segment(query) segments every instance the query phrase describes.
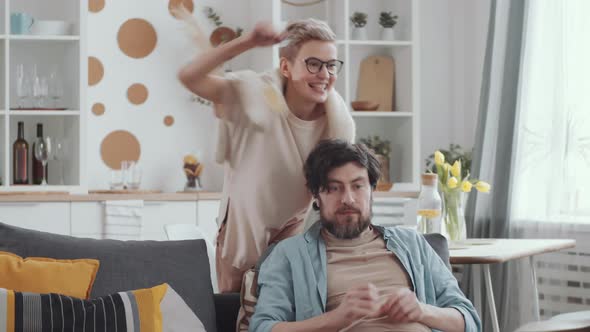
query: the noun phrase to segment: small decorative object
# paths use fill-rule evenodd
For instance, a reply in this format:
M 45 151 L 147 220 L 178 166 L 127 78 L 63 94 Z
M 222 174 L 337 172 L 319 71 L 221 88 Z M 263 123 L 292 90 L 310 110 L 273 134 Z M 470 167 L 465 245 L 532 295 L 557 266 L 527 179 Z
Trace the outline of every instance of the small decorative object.
M 379 136 L 375 135 L 374 136 L 360 139 L 360 143 L 364 144 L 370 149 L 374 152 L 381 165 L 381 176 L 377 184 L 377 191 L 389 191 L 393 184 L 391 183 L 389 169 L 389 164 L 391 148 L 391 144 L 389 140 L 382 140 Z
M 394 15 L 390 12 L 380 12 L 379 23 L 382 26 L 381 37 L 382 40 L 395 40 L 396 38 L 394 29 L 393 29 L 397 22 L 399 16 Z
M 459 145 L 451 144 L 450 150 L 437 150 L 427 161 L 428 170 L 438 174 L 439 184 L 439 190 L 441 191 L 443 200 L 443 233 L 449 240 L 454 241 L 462 240 L 466 239 L 466 231 L 464 210 L 467 194 L 475 187 L 477 191 L 486 193 L 490 191 L 491 187 L 488 183 L 476 179 L 470 178 L 471 152 L 464 153 Z
M 367 39 L 367 35 L 365 26 L 367 22 L 368 15 L 366 13 L 360 12 L 354 12 L 352 16 L 351 15 L 350 20 L 353 25 L 352 35 L 352 39 L 359 40 L 365 40 Z
M 186 191 L 197 191 L 202 189 L 200 181 L 200 176 L 204 168 L 203 164 L 198 161 L 196 157 L 192 154 L 189 154 L 184 157 L 183 162 L 184 162 L 183 167 L 185 173 L 187 178 L 187 182 L 184 189 Z
M 358 100 L 360 101 L 355 101 L 351 102 L 351 104 L 352 108 L 356 111 L 374 111 L 378 109 L 380 105 L 380 104 L 375 102 L 362 100 Z
M 224 27 L 219 15 L 214 11 L 212 7 L 205 7 L 205 13 L 209 19 L 217 28 L 211 33 L 210 38 L 210 42 L 213 47 L 217 47 L 217 46 L 230 41 L 242 35 L 243 29 L 239 27 L 235 29 L 235 30 L 225 26 Z

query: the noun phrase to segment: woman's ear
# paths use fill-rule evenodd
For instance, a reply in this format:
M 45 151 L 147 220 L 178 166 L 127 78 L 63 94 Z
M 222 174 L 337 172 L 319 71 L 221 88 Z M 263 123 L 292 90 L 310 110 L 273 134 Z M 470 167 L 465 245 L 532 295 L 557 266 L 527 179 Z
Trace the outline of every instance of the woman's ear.
M 279 65 L 280 71 L 280 73 L 286 78 L 290 78 L 290 76 L 291 64 L 287 58 L 283 57 L 281 57 L 280 62 L 280 67 Z

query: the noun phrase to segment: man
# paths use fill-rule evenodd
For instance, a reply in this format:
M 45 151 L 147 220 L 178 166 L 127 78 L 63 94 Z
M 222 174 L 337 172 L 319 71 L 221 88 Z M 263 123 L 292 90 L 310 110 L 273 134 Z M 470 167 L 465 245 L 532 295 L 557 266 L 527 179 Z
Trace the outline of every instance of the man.
M 429 331 L 433 329 L 444 331 L 481 331 L 481 323 L 470 301 L 465 298 L 451 272 L 421 235 L 410 229 L 394 227 L 387 228 L 371 225 L 372 194 L 379 177 L 379 163 L 364 145 L 354 145 L 338 140 L 322 141 L 310 154 L 305 164 L 306 185 L 314 198 L 314 209 L 319 209 L 320 219 L 306 233 L 284 240 L 277 245 L 262 265 L 258 276 L 259 296 L 249 331 L 263 332 L 300 331 Z
M 215 103 L 220 122 L 217 161 L 224 164 L 225 172 L 223 194 L 218 220 L 222 222 L 218 235 L 216 259 L 220 292 L 235 292 L 240 290 L 243 273 L 253 266 L 269 244 L 302 232 L 303 220 L 311 202 L 311 197 L 306 189 L 302 166 L 310 151 L 323 138 L 338 138 L 354 141 L 354 123 L 345 103 L 333 87 L 342 64 L 338 57 L 334 34 L 326 23 L 312 19 L 290 23 L 284 32 L 279 33 L 268 23 L 258 23 L 253 31 L 220 46 L 206 51 L 180 71 L 179 79 L 192 92 Z M 249 71 L 231 73 L 223 77 L 213 74 L 213 70 L 228 60 L 254 47 L 270 46 L 280 42 L 285 44 L 280 49 L 280 68 L 260 74 Z

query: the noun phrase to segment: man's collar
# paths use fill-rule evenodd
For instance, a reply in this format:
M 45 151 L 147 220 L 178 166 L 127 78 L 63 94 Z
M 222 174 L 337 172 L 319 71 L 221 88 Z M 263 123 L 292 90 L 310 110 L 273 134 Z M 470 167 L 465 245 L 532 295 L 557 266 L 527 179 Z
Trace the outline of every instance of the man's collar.
M 304 237 L 307 242 L 315 241 L 319 238 L 322 227 L 321 222 L 318 220 L 305 232 Z M 371 224 L 372 227 L 377 230 L 380 234 L 385 235 L 385 228 L 382 226 Z

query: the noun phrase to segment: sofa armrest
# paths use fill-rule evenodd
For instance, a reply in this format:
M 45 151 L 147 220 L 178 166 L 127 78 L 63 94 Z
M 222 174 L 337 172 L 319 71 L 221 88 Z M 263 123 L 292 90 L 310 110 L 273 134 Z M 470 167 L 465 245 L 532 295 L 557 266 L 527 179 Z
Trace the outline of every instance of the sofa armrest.
M 236 323 L 239 310 L 240 306 L 240 293 L 224 293 L 222 294 L 214 294 L 214 299 L 216 314 L 216 318 L 217 328 L 218 332 L 235 332 L 236 328 Z

